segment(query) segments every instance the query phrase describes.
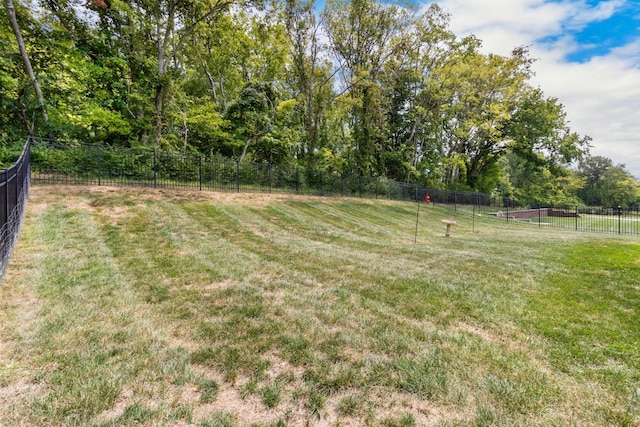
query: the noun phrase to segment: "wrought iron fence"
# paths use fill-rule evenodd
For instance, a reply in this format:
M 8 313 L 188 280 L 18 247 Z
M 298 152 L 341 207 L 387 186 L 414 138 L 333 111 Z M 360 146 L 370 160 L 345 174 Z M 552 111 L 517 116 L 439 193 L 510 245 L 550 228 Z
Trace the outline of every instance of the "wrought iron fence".
M 426 195 L 430 196 L 432 202 L 444 204 L 474 204 L 502 208 L 515 201 L 472 192 L 437 189 L 380 178 L 345 175 L 301 168 L 271 165 L 266 163 L 248 163 L 218 156 L 210 157 L 192 154 L 181 154 L 145 148 L 112 148 L 99 145 L 78 144 L 38 139 L 32 147 L 32 175 L 34 182 L 103 185 L 118 185 L 242 192 L 266 192 L 329 196 L 344 196 L 366 198 L 381 198 L 394 200 L 423 201 Z
M 503 209 L 496 210 L 490 207 L 479 205 L 462 205 L 456 208 L 459 213 L 473 215 L 474 219 L 478 218 L 510 222 L 538 228 L 559 228 L 580 231 L 617 234 L 640 235 L 640 210 L 636 207 L 608 207 L 570 206 L 539 205 L 534 207 L 518 207 L 511 204 L 505 204 Z
M 422 202 L 446 205 L 457 211 L 471 215 L 475 218 L 518 222 L 532 226 L 552 228 L 566 228 L 581 231 L 640 235 L 640 215 L 637 208 L 606 208 L 555 206 L 520 207 L 517 200 L 475 192 L 438 189 L 379 178 L 345 175 L 301 168 L 241 162 L 218 156 L 206 156 L 168 152 L 145 148 L 119 148 L 39 139 L 34 141 L 31 153 L 32 165 L 31 173 L 34 182 L 103 185 L 144 186 L 160 188 L 179 188 L 217 191 L 287 193 L 309 195 L 373 198 Z
M 26 204 L 30 186 L 30 141 L 28 138 L 17 161 L 11 167 L 0 170 L 0 283 L 4 276 L 24 218 Z

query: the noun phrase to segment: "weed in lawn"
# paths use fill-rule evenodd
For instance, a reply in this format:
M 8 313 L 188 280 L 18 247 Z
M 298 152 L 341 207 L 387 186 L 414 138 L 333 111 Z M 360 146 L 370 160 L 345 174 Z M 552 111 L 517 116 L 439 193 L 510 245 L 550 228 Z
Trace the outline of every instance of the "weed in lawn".
M 183 420 L 187 423 L 191 424 L 193 420 L 192 409 L 190 405 L 178 405 L 177 407 L 171 408 L 167 411 L 167 414 L 163 417 L 169 420 L 175 420 L 173 421 Z
M 338 402 L 336 409 L 338 414 L 345 416 L 354 416 L 358 414 L 363 408 L 363 397 L 359 395 L 350 395 L 343 398 Z
M 219 412 L 214 414 L 210 415 L 204 420 L 200 423 L 200 427 L 235 427 L 234 417 L 235 418 L 232 414 L 224 412 Z
M 279 340 L 279 348 L 283 355 L 292 365 L 297 366 L 303 365 L 312 362 L 312 357 L 309 350 L 309 342 L 303 337 L 297 337 L 281 336 Z
M 125 424 L 138 424 L 150 421 L 154 415 L 154 411 L 141 404 L 136 402 L 134 404 L 127 406 L 124 410 L 123 414 L 119 417 L 118 422 Z
M 280 402 L 281 398 L 281 393 L 282 385 L 275 381 L 271 383 L 260 388 L 258 392 L 261 397 L 264 404 L 269 408 L 273 408 L 277 406 Z
M 219 386 L 217 382 L 213 380 L 204 380 L 198 384 L 198 389 L 201 394 L 200 401 L 203 403 L 208 403 L 214 401 L 218 394 Z
M 388 427 L 416 427 L 416 422 L 415 418 L 411 413 L 407 413 L 402 415 L 397 418 L 393 417 L 394 418 L 386 418 L 381 422 L 381 426 Z
M 320 418 L 322 417 L 322 411 L 327 399 L 324 393 L 316 388 L 312 386 L 307 390 L 307 397 L 306 406 L 313 417 Z

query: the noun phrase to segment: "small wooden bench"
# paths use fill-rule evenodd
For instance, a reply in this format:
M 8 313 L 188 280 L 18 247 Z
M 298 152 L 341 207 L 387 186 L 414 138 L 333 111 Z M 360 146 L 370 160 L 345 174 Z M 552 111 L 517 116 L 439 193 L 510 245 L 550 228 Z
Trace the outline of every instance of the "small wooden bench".
M 456 224 L 456 222 L 451 220 L 442 220 L 441 222 L 445 224 L 446 224 L 446 231 L 445 235 L 446 237 L 450 237 L 450 232 L 451 226 Z

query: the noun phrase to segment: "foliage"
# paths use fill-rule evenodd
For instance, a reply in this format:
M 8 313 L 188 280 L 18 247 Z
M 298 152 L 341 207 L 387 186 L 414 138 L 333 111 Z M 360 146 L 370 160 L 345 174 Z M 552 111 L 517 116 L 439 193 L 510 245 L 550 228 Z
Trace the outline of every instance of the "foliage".
M 580 174 L 586 182 L 584 187 L 579 193 L 581 197 L 587 204 L 595 206 L 624 206 L 637 207 L 640 203 L 640 185 L 636 179 L 627 172 L 623 164 L 618 165 L 614 165 L 610 159 L 602 156 L 592 156 L 584 159 L 580 164 L 578 170 Z
M 588 154 L 589 139 L 570 130 L 562 103 L 530 85 L 532 59 L 525 47 L 516 47 L 510 56 L 481 53 L 481 41 L 474 37 L 458 38 L 449 28 L 449 15 L 435 3 L 420 9 L 407 3 L 366 0 L 317 2 L 313 0 L 276 0 L 269 2 L 243 0 L 204 0 L 196 2 L 122 0 L 79 2 L 75 0 L 44 1 L 35 9 L 26 1 L 15 1 L 16 15 L 32 67 L 41 86 L 48 122 L 41 118 L 38 98 L 21 63 L 19 48 L 7 19 L 7 7 L 0 4 L 0 144 L 12 145 L 29 133 L 74 142 L 99 143 L 120 147 L 154 147 L 182 153 L 219 154 L 237 159 L 319 168 L 326 171 L 380 177 L 438 187 L 513 194 L 515 190 L 529 200 L 563 198 L 546 192 L 530 197 L 533 189 L 520 187 L 521 180 L 507 173 L 534 169 L 541 182 L 566 179 L 566 169 Z M 611 203 L 632 203 L 635 178 L 609 178 L 609 185 L 619 185 L 605 201 L 594 184 L 579 197 Z M 514 168 L 503 168 L 505 156 L 516 156 L 527 164 Z M 562 193 L 564 185 L 550 184 Z

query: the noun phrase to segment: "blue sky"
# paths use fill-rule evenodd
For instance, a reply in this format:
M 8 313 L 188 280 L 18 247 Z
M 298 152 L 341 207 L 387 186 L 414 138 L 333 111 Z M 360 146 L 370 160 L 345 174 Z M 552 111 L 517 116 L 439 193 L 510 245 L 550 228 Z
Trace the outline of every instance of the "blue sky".
M 533 69 L 536 74 L 530 83 L 541 88 L 548 97 L 555 97 L 564 105 L 570 127 L 581 135 L 593 137 L 591 154 L 609 157 L 617 164 L 625 164 L 628 171 L 640 179 L 640 0 L 439 0 L 438 4 L 451 14 L 450 28 L 459 37 L 473 34 L 483 41 L 483 49 L 486 53 L 509 54 L 515 46 L 530 46 L 531 56 L 536 59 Z
M 565 31 L 576 39 L 578 48 L 567 56 L 567 60 L 573 62 L 586 62 L 595 56 L 607 55 L 612 49 L 622 47 L 632 42 L 638 35 L 638 29 L 640 25 L 640 2 L 614 2 L 620 4 L 612 10 L 611 15 L 585 23 L 584 27 L 574 28 L 568 26 Z M 556 34 L 539 40 L 543 43 L 552 43 L 561 36 Z M 599 4 L 608 3 L 600 0 L 586 1 L 587 7 L 596 8 Z

